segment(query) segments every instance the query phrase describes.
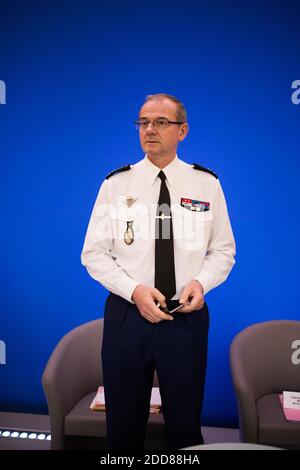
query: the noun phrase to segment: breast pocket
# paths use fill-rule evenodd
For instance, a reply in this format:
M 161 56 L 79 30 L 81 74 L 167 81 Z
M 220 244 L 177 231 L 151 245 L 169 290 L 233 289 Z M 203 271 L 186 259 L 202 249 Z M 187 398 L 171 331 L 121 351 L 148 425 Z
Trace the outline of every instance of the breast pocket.
M 149 212 L 147 210 L 142 212 L 124 215 L 118 214 L 113 215 L 111 219 L 115 246 L 119 251 L 127 253 L 131 252 L 134 254 L 135 252 L 144 250 L 151 238 L 151 228 Z
M 213 217 L 212 212 L 210 211 L 199 212 L 190 210 L 178 205 L 173 212 L 173 225 L 174 237 L 178 246 L 186 250 L 199 250 L 208 245 L 208 243 L 212 225 Z

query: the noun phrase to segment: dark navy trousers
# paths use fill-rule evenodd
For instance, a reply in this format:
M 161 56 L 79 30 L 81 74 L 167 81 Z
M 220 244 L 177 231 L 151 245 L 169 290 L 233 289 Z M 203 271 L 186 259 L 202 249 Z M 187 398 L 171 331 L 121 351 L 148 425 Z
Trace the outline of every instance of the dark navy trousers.
M 203 443 L 200 420 L 203 397 L 207 358 L 207 341 L 209 322 L 209 313 L 206 303 L 202 309 L 189 313 L 173 313 L 174 321 L 165 320 L 154 324 L 143 318 L 135 305 L 114 294 L 109 294 L 105 306 L 103 344 L 101 350 L 103 369 L 106 406 L 108 446 L 110 450 L 126 449 L 135 450 L 144 450 L 146 424 L 149 416 L 149 407 L 154 371 L 157 370 L 166 432 L 167 449 L 175 449 Z

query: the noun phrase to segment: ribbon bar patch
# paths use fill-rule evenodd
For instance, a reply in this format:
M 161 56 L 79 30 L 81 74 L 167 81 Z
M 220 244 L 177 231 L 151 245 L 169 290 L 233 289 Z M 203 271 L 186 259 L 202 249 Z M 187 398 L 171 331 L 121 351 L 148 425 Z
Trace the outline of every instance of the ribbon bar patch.
M 209 211 L 210 205 L 210 203 L 208 202 L 201 201 L 189 199 L 187 198 L 181 198 L 181 206 L 184 207 L 189 210 L 194 211 L 200 212 Z

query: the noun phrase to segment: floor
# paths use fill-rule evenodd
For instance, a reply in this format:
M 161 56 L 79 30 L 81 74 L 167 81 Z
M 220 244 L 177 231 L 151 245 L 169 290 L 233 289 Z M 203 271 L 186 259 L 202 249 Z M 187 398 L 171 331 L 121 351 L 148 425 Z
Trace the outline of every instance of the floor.
M 0 450 L 50 450 L 50 441 L 46 439 L 50 432 L 50 423 L 48 415 L 43 415 L 19 413 L 0 412 Z M 239 442 L 239 429 L 208 427 L 202 427 L 203 434 L 205 443 L 236 442 Z M 3 436 L 3 431 L 5 434 L 5 430 L 13 431 L 20 436 L 23 433 L 27 432 L 28 434 L 27 438 L 17 437 L 7 437 Z

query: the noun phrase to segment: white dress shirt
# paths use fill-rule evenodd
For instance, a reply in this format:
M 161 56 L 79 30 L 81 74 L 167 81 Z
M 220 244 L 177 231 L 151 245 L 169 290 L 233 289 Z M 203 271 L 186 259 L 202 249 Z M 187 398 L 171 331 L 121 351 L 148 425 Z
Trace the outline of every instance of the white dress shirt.
M 155 221 L 161 181 L 158 177 L 160 169 L 151 162 L 146 155 L 144 159 L 131 166 L 130 170 L 117 173 L 104 180 L 95 203 L 88 227 L 81 257 L 82 263 L 87 269 L 90 275 L 110 291 L 132 302 L 132 293 L 138 284 L 154 287 L 155 237 Z M 179 299 L 183 289 L 190 280 L 195 279 L 201 283 L 204 289 L 204 294 L 225 281 L 234 264 L 235 244 L 224 196 L 219 180 L 207 172 L 194 169 L 192 165 L 185 163 L 176 156 L 163 170 L 166 176 L 166 181 L 170 194 L 173 230 L 176 285 L 176 293 L 172 299 Z M 134 240 L 131 244 L 126 244 L 123 237 L 129 226 L 132 227 Z M 189 206 L 182 207 L 181 199 L 192 201 Z M 205 206 L 207 210 L 203 210 L 204 202 L 210 204 Z

